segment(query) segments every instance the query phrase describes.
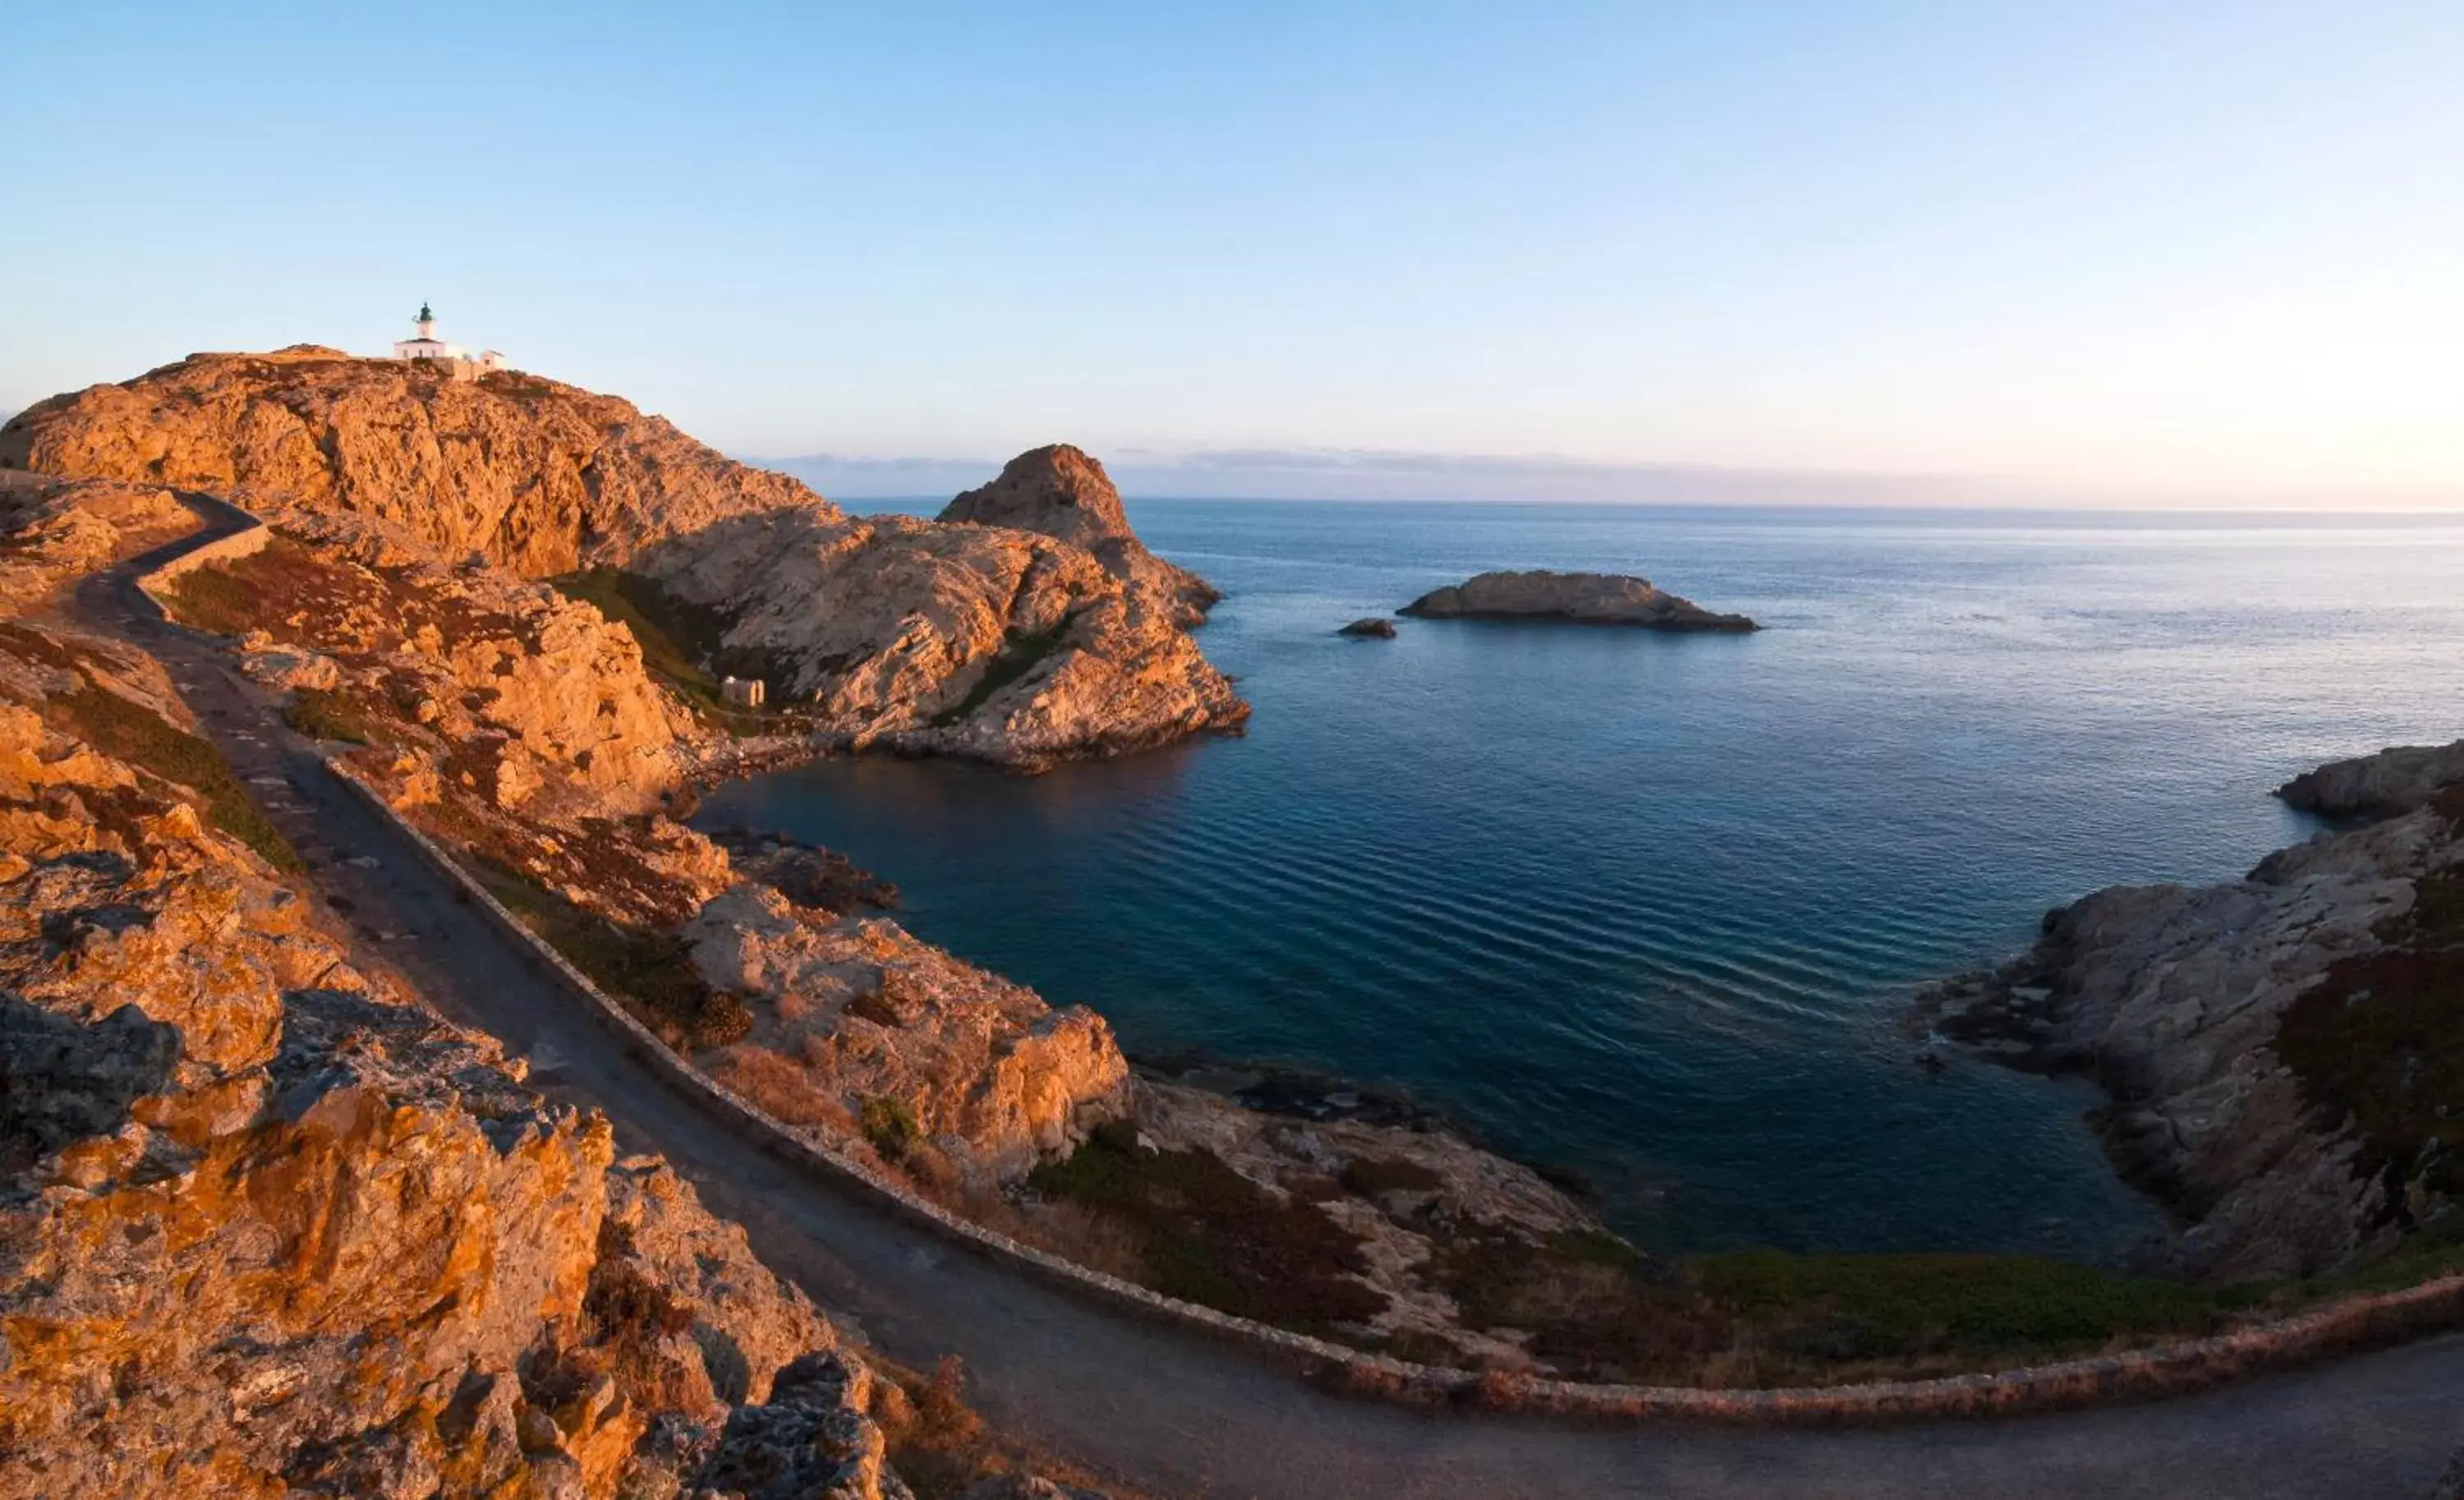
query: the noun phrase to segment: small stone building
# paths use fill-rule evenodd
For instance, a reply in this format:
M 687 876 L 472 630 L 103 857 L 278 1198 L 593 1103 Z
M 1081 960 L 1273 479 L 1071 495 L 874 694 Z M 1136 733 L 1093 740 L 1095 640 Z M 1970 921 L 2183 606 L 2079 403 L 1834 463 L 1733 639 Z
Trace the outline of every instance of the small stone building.
M 733 706 L 748 708 L 761 708 L 766 699 L 765 682 L 761 679 L 749 679 L 729 675 L 720 684 L 723 700 Z

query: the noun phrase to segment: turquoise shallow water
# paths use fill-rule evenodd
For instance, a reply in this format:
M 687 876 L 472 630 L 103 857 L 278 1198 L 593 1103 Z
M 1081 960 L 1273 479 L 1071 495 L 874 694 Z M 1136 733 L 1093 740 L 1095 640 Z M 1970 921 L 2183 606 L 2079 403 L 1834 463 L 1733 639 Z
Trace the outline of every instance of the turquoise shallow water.
M 1227 592 L 1200 642 L 1256 705 L 1251 733 L 1027 780 L 938 762 L 837 761 L 762 777 L 714 795 L 705 821 L 747 820 L 825 841 L 903 886 L 910 927 L 977 961 L 1111 1017 L 1133 1054 L 1199 1046 L 1403 1086 L 1511 1152 L 1582 1170 L 1618 1225 L 1660 1247 L 2015 1248 L 2110 1259 L 2155 1228 L 2155 1213 L 2114 1180 L 2079 1118 L 2093 1092 L 1967 1064 L 1937 1079 L 1915 1067 L 1899 1017 L 1923 982 L 2024 947 L 2044 909 L 2108 883 L 2226 879 L 2311 829 L 2265 793 L 2318 760 L 2464 734 L 2464 518 L 2349 519 L 1269 502 L 1133 502 L 1142 536 Z M 1395 642 L 1339 640 L 1333 628 L 1486 567 L 1546 565 L 1631 571 L 1770 628 L 1747 639 L 1457 622 L 1404 622 Z

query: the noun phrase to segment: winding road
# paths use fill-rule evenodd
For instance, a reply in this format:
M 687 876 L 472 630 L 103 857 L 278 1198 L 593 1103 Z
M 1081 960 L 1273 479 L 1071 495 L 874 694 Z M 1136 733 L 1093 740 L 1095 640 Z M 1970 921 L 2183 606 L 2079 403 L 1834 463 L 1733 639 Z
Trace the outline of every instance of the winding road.
M 2164 1401 L 2037 1417 L 1843 1429 L 1754 1429 L 1696 1425 L 1575 1425 L 1540 1419 L 1418 1412 L 1330 1395 L 1243 1351 L 1094 1304 L 938 1239 L 781 1161 L 713 1121 L 633 1058 L 429 870 L 399 832 L 354 799 L 215 644 L 161 623 L 134 579 L 238 523 L 202 497 L 190 497 L 209 529 L 85 581 L 63 606 L 73 624 L 135 640 L 163 659 L 213 740 L 312 867 L 307 884 L 349 923 L 371 967 L 397 971 L 446 1013 L 527 1055 L 543 1092 L 606 1114 L 626 1149 L 665 1155 L 716 1212 L 743 1224 L 761 1258 L 892 1357 L 919 1365 L 955 1351 L 967 1363 L 971 1399 L 999 1428 L 1156 1495 L 1263 1500 L 1467 1500 L 1471 1497 L 1652 1497 L 1656 1500 L 1802 1500 L 1806 1497 L 1990 1497 L 1996 1499 L 2453 1500 L 2453 1475 L 2439 1477 L 2464 1440 L 2464 1335 L 2441 1338 Z

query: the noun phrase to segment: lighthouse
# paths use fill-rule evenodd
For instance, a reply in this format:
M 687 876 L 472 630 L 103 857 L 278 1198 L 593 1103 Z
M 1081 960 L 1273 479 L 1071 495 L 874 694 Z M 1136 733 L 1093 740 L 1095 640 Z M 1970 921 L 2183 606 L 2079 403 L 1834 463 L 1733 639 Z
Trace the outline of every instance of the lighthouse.
M 460 347 L 435 338 L 435 318 L 429 303 L 423 299 L 415 319 L 416 336 L 410 340 L 395 342 L 392 346 L 394 359 L 406 361 L 443 361 L 455 379 L 472 379 L 482 373 L 509 367 L 504 356 L 492 348 L 473 355 Z

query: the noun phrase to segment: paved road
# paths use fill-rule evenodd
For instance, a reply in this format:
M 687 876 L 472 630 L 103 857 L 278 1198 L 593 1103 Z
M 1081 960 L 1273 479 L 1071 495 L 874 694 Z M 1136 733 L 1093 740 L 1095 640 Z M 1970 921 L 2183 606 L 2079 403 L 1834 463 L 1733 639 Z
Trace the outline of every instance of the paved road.
M 1240 1351 L 1089 1303 L 930 1237 L 746 1144 L 662 1085 L 427 871 L 400 835 L 340 788 L 260 695 L 210 646 L 154 623 L 130 583 L 152 557 L 86 582 L 67 607 L 79 623 L 130 634 L 164 658 L 215 740 L 312 865 L 315 893 L 347 915 L 367 954 L 404 974 L 444 1011 L 527 1054 L 547 1092 L 606 1112 L 627 1149 L 661 1152 L 696 1184 L 710 1207 L 745 1224 L 761 1257 L 895 1357 L 921 1364 L 951 1351 L 966 1359 L 974 1401 L 999 1427 L 1158 1494 L 1267 1500 L 1652 1496 L 1652 1500 L 1930 1497 L 2059 1500 L 2430 1500 L 2443 1465 L 2464 1441 L 2464 1338 L 2449 1337 L 2166 1402 L 2023 1419 L 1843 1430 L 1746 1430 L 1701 1426 L 1582 1427 L 1531 1419 L 1431 1415 L 1330 1397 Z

